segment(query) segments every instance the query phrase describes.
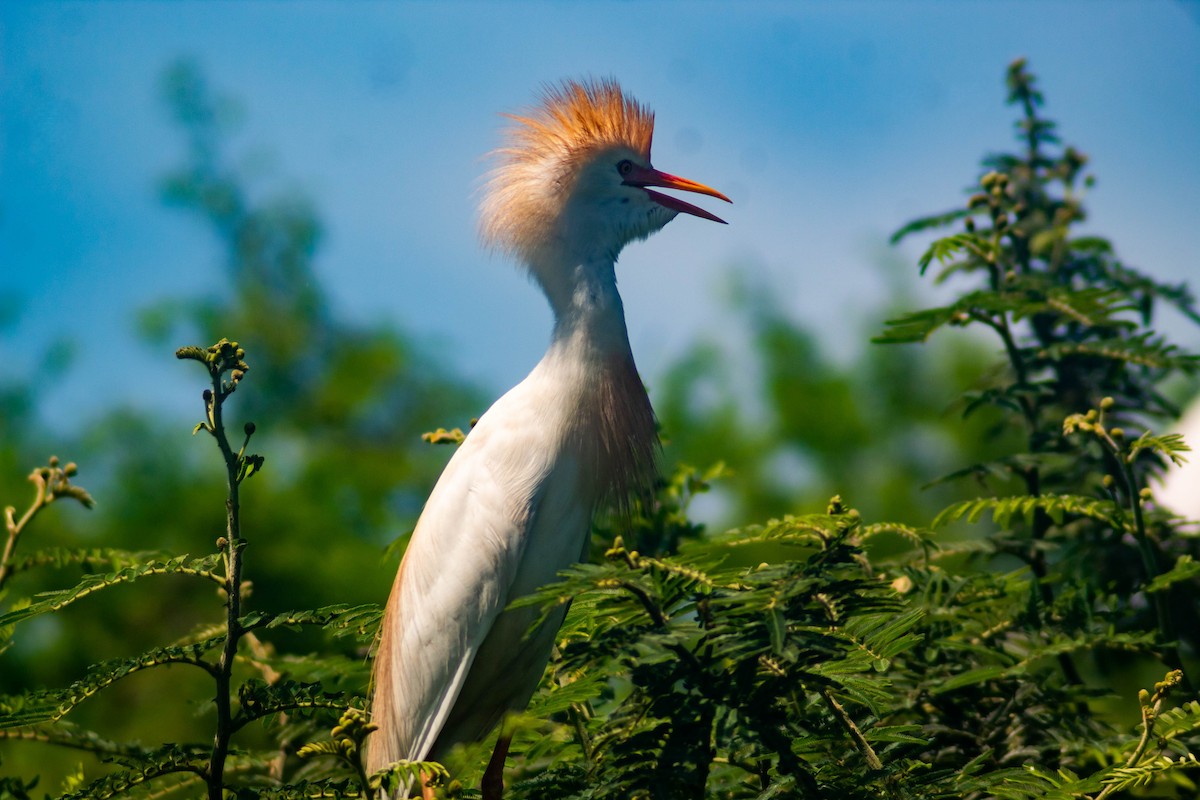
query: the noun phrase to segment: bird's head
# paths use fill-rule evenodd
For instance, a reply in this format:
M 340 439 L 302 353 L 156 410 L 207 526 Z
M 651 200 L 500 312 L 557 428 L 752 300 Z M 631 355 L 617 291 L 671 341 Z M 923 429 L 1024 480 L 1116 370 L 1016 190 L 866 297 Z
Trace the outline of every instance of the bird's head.
M 622 91 L 614 80 L 570 81 L 544 89 L 542 104 L 524 116 L 513 116 L 504 146 L 495 152 L 499 163 L 489 177 L 481 207 L 481 228 L 486 243 L 515 256 L 536 271 L 541 265 L 566 259 L 615 258 L 626 243 L 649 236 L 681 212 L 722 223 L 722 219 L 698 207 L 652 188 L 667 188 L 709 195 L 730 202 L 723 194 L 704 185 L 656 170 L 650 160 L 654 114 Z

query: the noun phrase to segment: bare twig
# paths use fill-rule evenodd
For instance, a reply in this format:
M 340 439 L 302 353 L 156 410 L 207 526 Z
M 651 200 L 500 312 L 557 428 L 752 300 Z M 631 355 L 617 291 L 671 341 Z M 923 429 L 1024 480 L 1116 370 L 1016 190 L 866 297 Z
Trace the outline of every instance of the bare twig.
M 60 497 L 71 497 L 88 508 L 94 507 L 94 500 L 86 490 L 71 484 L 69 479 L 77 473 L 77 467 L 72 461 L 60 467 L 57 456 L 51 456 L 47 466 L 34 469 L 27 478 L 35 485 L 35 496 L 33 501 L 18 520 L 15 515 L 17 510 L 12 506 L 6 507 L 4 513 L 6 533 L 6 541 L 0 561 L 0 590 L 12 573 L 10 565 L 20 535 L 39 512 Z

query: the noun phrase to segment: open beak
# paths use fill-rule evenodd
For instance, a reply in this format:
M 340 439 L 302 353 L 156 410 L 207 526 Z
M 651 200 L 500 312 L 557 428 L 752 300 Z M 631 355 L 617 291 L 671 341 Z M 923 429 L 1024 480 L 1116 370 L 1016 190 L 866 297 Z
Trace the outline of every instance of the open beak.
M 702 184 L 647 167 L 641 167 L 635 165 L 625 177 L 623 184 L 641 188 L 648 194 L 651 200 L 668 209 L 689 214 L 723 224 L 727 224 L 724 220 L 705 210 L 672 196 L 651 190 L 647 187 L 662 187 L 708 195 L 732 203 L 730 199 L 722 193 Z

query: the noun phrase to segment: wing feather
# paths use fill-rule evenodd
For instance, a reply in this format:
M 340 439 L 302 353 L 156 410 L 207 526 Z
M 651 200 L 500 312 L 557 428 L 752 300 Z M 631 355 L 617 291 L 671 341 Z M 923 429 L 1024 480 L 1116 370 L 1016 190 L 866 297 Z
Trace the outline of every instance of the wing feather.
M 517 578 L 537 510 L 556 463 L 559 445 L 545 437 L 546 425 L 524 413 L 495 413 L 505 407 L 529 408 L 528 404 L 512 403 L 509 393 L 483 416 L 450 461 L 429 498 L 402 561 L 386 609 L 376 661 L 373 719 L 381 728 L 373 737 L 367 764 L 372 772 L 400 759 L 421 760 L 429 756 L 455 704 L 480 649 L 508 601 L 511 588 Z

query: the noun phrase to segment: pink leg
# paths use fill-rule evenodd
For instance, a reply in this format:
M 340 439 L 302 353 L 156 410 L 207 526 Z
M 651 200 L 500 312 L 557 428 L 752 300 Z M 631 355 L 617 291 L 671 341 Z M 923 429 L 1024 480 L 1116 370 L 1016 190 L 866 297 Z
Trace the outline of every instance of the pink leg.
M 505 762 L 511 739 L 511 734 L 507 735 L 501 735 L 494 750 L 481 782 L 482 800 L 501 800 L 503 792 L 503 773 Z

